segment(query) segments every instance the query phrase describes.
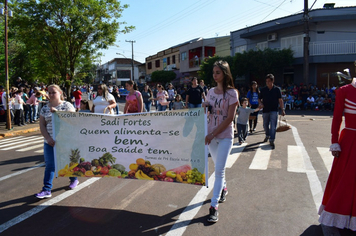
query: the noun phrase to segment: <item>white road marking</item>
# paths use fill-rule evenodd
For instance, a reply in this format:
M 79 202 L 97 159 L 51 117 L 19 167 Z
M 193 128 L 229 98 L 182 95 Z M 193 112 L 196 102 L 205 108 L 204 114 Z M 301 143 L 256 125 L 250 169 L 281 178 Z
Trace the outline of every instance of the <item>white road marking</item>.
M 287 170 L 288 172 L 305 173 L 306 171 L 306 170 L 302 153 L 302 149 L 300 146 L 296 146 L 288 145 L 288 165 Z
M 20 144 L 13 146 L 8 147 L 0 149 L 1 150 L 9 150 L 23 147 L 24 146 L 32 145 L 33 144 L 42 143 L 44 142 L 42 138 L 41 140 L 33 141 L 32 141 L 29 143 L 24 144 Z
M 332 166 L 332 165 L 334 158 L 329 150 L 329 148 L 327 148 L 317 147 L 317 149 L 327 169 L 329 173 L 330 173 Z
M 191 220 L 194 218 L 201 208 L 204 202 L 207 198 L 210 193 L 213 189 L 213 187 L 215 180 L 215 171 L 209 178 L 208 182 L 211 187 L 202 187 L 197 193 L 188 205 L 180 215 L 178 219 L 165 236 L 182 236 L 185 231 Z M 239 146 L 233 146 L 227 162 L 226 168 L 231 168 L 234 163 L 235 163 L 239 156 L 246 146 L 246 144 Z
M 19 175 L 24 173 L 35 169 L 39 167 L 41 167 L 45 165 L 43 162 L 42 164 L 41 164 L 31 167 L 24 169 L 25 170 L 18 171 L 9 175 L 8 175 L 1 177 L 0 176 L 0 181 L 2 181 L 6 179 L 11 178 L 11 177 Z
M 43 153 L 44 152 L 42 148 L 41 150 L 38 150 L 34 152 L 36 153 Z
M 69 191 L 67 191 L 49 200 L 18 216 L 1 225 L 0 226 L 0 233 L 1 233 L 11 227 L 27 219 L 40 212 L 48 207 L 57 203 L 63 200 L 95 182 L 101 178 L 99 177 L 93 177 L 80 184 L 74 189 Z
M 226 164 L 226 168 L 231 168 L 233 165 L 237 160 L 240 155 L 243 151 L 247 144 L 248 143 L 243 143 L 243 144 L 239 146 L 235 146 L 235 145 L 233 146 L 231 152 L 229 156 Z
M 271 147 L 269 144 L 265 143 L 261 144 L 257 150 L 250 166 L 249 169 L 262 170 L 266 170 L 268 167 L 268 165 L 272 151 Z
M 0 139 L 0 144 L 10 142 L 11 140 L 24 138 L 24 136 L 15 136 L 17 137 L 2 139 Z
M 23 146 L 23 143 L 27 143 L 25 142 L 30 143 L 25 145 L 29 145 L 30 144 L 34 142 L 31 142 L 35 140 L 42 139 L 43 141 L 43 137 L 33 137 L 35 138 L 31 138 L 30 140 L 24 140 L 16 142 L 13 142 L 9 144 L 1 145 L 0 144 L 0 148 L 7 147 L 13 145 L 22 144 Z
M 38 136 L 34 136 L 24 137 L 20 136 L 20 137 L 11 138 L 1 141 L 0 140 L 0 145 L 7 144 L 11 143 L 10 144 L 10 145 L 21 141 L 30 140 L 36 138 L 38 138 Z
M 37 149 L 41 147 L 43 148 L 44 144 L 42 142 L 41 144 L 33 146 L 31 146 L 29 147 L 16 150 L 16 151 L 21 152 L 23 152 L 34 149 Z
M 312 164 L 309 156 L 298 133 L 298 130 L 293 126 L 289 124 L 291 126 L 294 138 L 296 143 L 301 149 L 306 170 L 307 177 L 309 181 L 309 184 L 310 188 L 316 208 L 317 212 L 320 206 L 323 194 L 322 186 L 314 168 Z

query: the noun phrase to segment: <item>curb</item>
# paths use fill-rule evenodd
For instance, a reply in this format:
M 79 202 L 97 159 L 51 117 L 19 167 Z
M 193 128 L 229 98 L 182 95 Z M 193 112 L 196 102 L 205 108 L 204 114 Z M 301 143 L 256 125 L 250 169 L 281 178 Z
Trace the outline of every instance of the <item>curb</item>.
M 8 131 L 4 133 L 0 133 L 0 139 L 3 138 L 8 137 L 12 137 L 28 133 L 33 132 L 39 131 L 41 129 L 38 127 L 34 127 L 36 128 L 31 128 L 23 130 L 14 131 L 12 130 L 13 131 Z

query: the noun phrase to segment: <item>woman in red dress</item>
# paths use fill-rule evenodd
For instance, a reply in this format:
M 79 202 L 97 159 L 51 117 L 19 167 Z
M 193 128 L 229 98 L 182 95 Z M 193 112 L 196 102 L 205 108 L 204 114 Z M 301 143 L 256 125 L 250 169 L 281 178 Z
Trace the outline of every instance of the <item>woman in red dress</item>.
M 330 148 L 334 157 L 332 168 L 328 179 L 322 203 L 319 210 L 320 217 L 319 222 L 324 226 L 335 227 L 341 229 L 345 228 L 356 232 L 356 149 L 355 151 L 356 143 L 356 78 L 354 78 L 351 84 L 343 86 L 336 91 L 336 98 L 331 133 L 332 131 L 332 144 Z M 343 113 L 345 117 L 345 128 L 340 132 Z

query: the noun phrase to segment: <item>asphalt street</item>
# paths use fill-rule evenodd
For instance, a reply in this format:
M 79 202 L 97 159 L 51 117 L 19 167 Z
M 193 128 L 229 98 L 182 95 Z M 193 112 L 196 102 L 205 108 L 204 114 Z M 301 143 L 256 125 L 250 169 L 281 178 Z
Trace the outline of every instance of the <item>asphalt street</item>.
M 206 221 L 213 186 L 205 187 L 140 180 L 131 180 L 104 178 L 80 178 L 80 185 L 74 190 L 67 190 L 69 180 L 63 177 L 54 180 L 52 198 L 44 200 L 35 199 L 33 195 L 41 189 L 44 169 L 42 143 L 42 136 L 37 132 L 0 140 L 0 212 L 0 235 L 76 235 L 80 234 L 93 235 L 225 235 L 323 235 L 318 220 L 317 210 L 320 203 L 332 160 L 328 149 L 330 142 L 331 112 L 304 114 L 287 111 L 287 122 L 292 126 L 290 130 L 277 134 L 276 148 L 272 151 L 268 144 L 263 142 L 262 120 L 260 115 L 257 131 L 247 137 L 247 142 L 242 145 L 237 145 L 237 138 L 230 156 L 226 175 L 229 193 L 226 202 L 219 205 L 219 222 L 211 225 Z M 214 170 L 212 161 L 209 157 L 209 176 L 212 184 Z M 343 230 L 341 235 L 353 235 L 348 231 Z

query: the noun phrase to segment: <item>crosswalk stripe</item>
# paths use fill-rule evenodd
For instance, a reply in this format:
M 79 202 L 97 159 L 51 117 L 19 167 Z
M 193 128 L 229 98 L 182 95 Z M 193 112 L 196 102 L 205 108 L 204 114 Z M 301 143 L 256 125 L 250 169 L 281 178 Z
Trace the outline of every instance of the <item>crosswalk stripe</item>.
M 25 146 L 34 144 L 39 143 L 43 143 L 43 140 L 36 140 L 38 141 L 33 141 L 30 143 L 25 144 L 21 144 L 5 148 L 0 149 L 1 150 L 9 150 L 22 147 L 25 145 Z
M 334 158 L 329 150 L 329 148 L 319 147 L 317 147 L 317 149 L 329 173 L 330 173 L 332 165 Z
M 36 136 L 32 136 L 28 137 L 18 136 L 19 137 L 10 138 L 0 141 L 0 145 L 3 144 L 10 143 L 16 141 L 26 140 L 30 139 L 34 137 L 38 137 Z
M 38 145 L 27 147 L 28 148 L 23 148 L 15 151 L 21 152 L 24 152 L 30 150 L 37 149 L 41 147 L 43 147 L 43 143 Z
M 25 145 L 29 145 L 35 142 L 32 142 L 39 139 L 42 139 L 43 141 L 43 137 L 34 137 L 29 140 L 24 140 L 17 142 L 13 142 L 9 144 L 1 145 L 0 144 L 0 148 L 7 147 L 13 145 L 20 144 L 20 143 L 22 144 L 27 142 L 28 144 Z M 6 149 L 0 149 L 3 150 L 8 150 Z M 20 146 L 22 146 L 21 144 Z
M 44 152 L 42 148 L 41 150 L 38 150 L 34 152 L 36 153 L 43 153 Z
M 272 151 L 271 147 L 269 144 L 263 143 L 264 144 L 260 144 L 259 148 L 257 150 L 250 166 L 249 169 L 261 170 L 265 170 L 267 169 L 270 158 Z
M 303 158 L 301 147 L 297 146 L 288 145 L 288 166 L 287 168 L 288 172 L 305 173 L 306 171 L 306 170 Z
M 235 145 L 233 146 L 228 159 L 226 164 L 226 168 L 231 168 L 235 162 L 236 162 L 240 155 L 243 151 L 247 144 L 245 143 L 243 143 L 243 144 L 239 146 L 235 146 Z

